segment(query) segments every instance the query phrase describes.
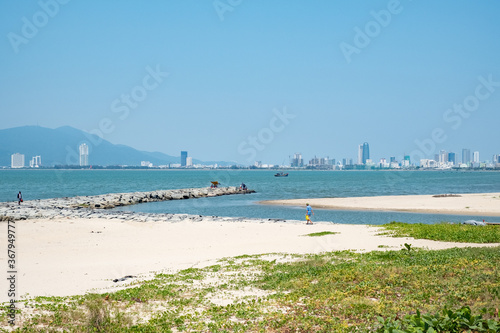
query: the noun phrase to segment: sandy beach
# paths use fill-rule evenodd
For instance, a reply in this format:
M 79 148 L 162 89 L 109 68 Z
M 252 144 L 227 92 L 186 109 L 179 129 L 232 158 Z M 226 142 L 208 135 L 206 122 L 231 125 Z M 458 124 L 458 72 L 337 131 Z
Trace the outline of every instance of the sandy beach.
M 442 214 L 461 215 L 500 216 L 500 193 L 477 193 L 473 194 L 457 194 L 457 196 L 410 195 L 404 196 L 351 197 L 345 198 L 323 198 L 282 200 L 264 201 L 259 203 L 265 204 L 299 206 L 305 206 L 307 202 L 314 208 L 349 210 L 401 211 L 408 212 Z
M 140 279 L 146 279 L 157 273 L 172 273 L 178 270 L 193 267 L 203 267 L 215 264 L 218 259 L 232 256 L 271 253 L 317 253 L 326 251 L 349 250 L 363 251 L 400 249 L 406 241 L 414 246 L 432 249 L 473 246 L 486 246 L 482 244 L 451 243 L 377 236 L 379 228 L 362 225 L 347 225 L 327 223 L 316 223 L 311 226 L 300 223 L 280 222 L 224 222 L 203 221 L 195 222 L 184 220 L 177 222 L 142 222 L 112 219 L 99 219 L 62 218 L 58 219 L 37 219 L 16 221 L 17 291 L 19 296 L 61 296 L 108 291 L 125 286 L 130 280 L 115 283 L 111 280 L 133 275 Z M 339 234 L 318 237 L 304 237 L 307 233 L 331 231 Z M 0 255 L 0 266 L 7 267 L 6 251 Z M 8 290 L 6 279 L 1 279 L 0 290 Z M 1 293 L 0 302 L 7 302 L 7 293 Z M 7 227 L 4 221 L 2 229 Z

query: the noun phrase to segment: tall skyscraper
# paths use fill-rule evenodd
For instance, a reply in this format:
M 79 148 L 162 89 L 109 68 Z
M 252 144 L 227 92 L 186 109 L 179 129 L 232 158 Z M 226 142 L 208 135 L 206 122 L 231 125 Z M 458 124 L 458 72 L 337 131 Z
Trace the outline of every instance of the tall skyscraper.
M 474 153 L 473 151 L 473 161 L 474 163 L 478 163 L 480 162 L 479 157 L 479 151 L 475 151 Z
M 11 168 L 23 168 L 24 166 L 25 161 L 24 158 L 24 154 L 16 153 L 11 155 Z
M 367 160 L 371 159 L 370 158 L 369 148 L 369 144 L 366 142 L 364 142 L 362 146 L 362 164 L 366 164 Z
M 79 146 L 79 158 L 80 166 L 87 166 L 89 165 L 89 161 L 88 158 L 89 154 L 88 145 L 84 143 Z
M 456 158 L 455 153 L 451 152 L 449 153 L 448 154 L 448 161 L 451 162 L 454 166 L 456 163 Z
M 303 159 L 301 153 L 295 153 L 292 160 L 291 161 L 291 167 L 303 167 Z
M 470 149 L 462 149 L 462 162 L 463 164 L 467 164 L 471 162 L 471 160 Z
M 186 151 L 181 151 L 181 167 L 186 167 L 187 163 L 188 152 Z
M 367 160 L 371 159 L 370 158 L 369 148 L 369 144 L 366 142 L 361 145 L 358 146 L 358 164 L 366 164 Z
M 448 162 L 448 154 L 445 150 L 441 150 L 439 154 L 439 163 L 444 163 Z
M 404 159 L 402 165 L 406 167 L 409 167 L 411 163 L 410 156 L 411 155 L 404 155 Z
M 41 166 L 41 156 L 33 156 L 29 163 L 31 168 L 37 168 Z

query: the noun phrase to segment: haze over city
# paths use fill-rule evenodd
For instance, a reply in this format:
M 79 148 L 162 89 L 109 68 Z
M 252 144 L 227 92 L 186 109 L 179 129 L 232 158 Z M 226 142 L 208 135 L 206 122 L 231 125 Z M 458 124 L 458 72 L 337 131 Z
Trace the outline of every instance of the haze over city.
M 498 124 L 500 120 L 499 22 L 497 18 L 500 6 L 497 2 L 461 2 L 383 1 L 359 2 L 220 1 L 116 2 L 42 0 L 21 2 L 0 2 L 0 51 L 2 55 L 0 87 L 1 129 L 30 125 L 54 128 L 68 125 L 100 136 L 113 143 L 178 156 L 183 149 L 199 160 L 227 160 L 250 165 L 257 161 L 273 164 L 287 164 L 294 153 L 301 152 L 306 162 L 314 156 L 357 159 L 358 145 L 369 141 L 371 159 L 376 162 L 381 158 L 403 160 L 404 155 L 431 159 L 442 150 L 460 155 L 463 148 L 481 152 L 481 160 L 489 160 L 500 151 Z

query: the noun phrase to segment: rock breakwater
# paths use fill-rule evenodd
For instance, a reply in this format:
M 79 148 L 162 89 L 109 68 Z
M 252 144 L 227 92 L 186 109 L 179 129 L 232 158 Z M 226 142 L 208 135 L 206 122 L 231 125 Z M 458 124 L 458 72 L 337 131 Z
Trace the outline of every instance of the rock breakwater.
M 172 200 L 178 200 L 207 197 L 212 197 L 226 195 L 256 193 L 252 190 L 242 190 L 237 187 L 232 187 L 208 188 L 199 188 L 168 190 L 161 190 L 146 192 L 115 193 L 91 196 L 82 196 L 34 200 L 26 201 L 19 205 L 15 202 L 6 202 L 0 203 L 0 221 L 5 220 L 20 220 L 42 218 L 57 218 L 64 217 L 87 218 L 112 218 L 137 219 L 141 221 L 152 220 L 158 218 L 162 215 L 162 220 L 170 216 L 169 220 L 173 219 L 176 214 L 147 214 L 139 213 L 114 212 L 104 211 L 107 209 L 141 203 Z

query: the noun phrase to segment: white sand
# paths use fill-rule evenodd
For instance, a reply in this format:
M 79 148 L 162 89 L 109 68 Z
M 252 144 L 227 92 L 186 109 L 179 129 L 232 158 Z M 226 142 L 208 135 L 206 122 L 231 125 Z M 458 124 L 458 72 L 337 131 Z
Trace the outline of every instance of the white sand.
M 347 210 L 366 210 L 389 211 L 400 211 L 441 214 L 464 215 L 495 216 L 500 216 L 500 193 L 479 193 L 475 194 L 459 194 L 461 197 L 434 197 L 430 195 L 385 196 L 367 197 L 329 198 L 299 199 L 266 201 L 260 202 L 264 204 L 299 206 L 304 207 L 308 202 L 314 208 L 336 209 Z
M 130 281 L 114 283 L 113 279 L 131 275 L 139 275 L 145 279 L 154 272 L 172 272 L 191 267 L 202 267 L 215 264 L 217 259 L 230 256 L 259 254 L 275 252 L 292 253 L 314 253 L 349 249 L 361 251 L 384 250 L 380 245 L 399 250 L 406 241 L 416 247 L 436 249 L 482 245 L 451 243 L 376 236 L 378 228 L 361 225 L 346 225 L 326 223 L 317 223 L 311 226 L 297 223 L 207 222 L 136 222 L 101 219 L 69 219 L 16 221 L 17 291 L 19 296 L 59 296 L 81 294 L 91 291 L 103 292 L 124 285 Z M 7 279 L 2 277 L 0 284 L 0 302 L 7 301 Z M 306 233 L 332 231 L 340 234 L 318 237 L 303 237 Z M 7 271 L 6 247 L 0 253 L 0 267 Z M 6 244 L 6 232 L 1 232 L 0 244 Z M 8 223 L 1 223 L 1 227 L 6 231 Z

